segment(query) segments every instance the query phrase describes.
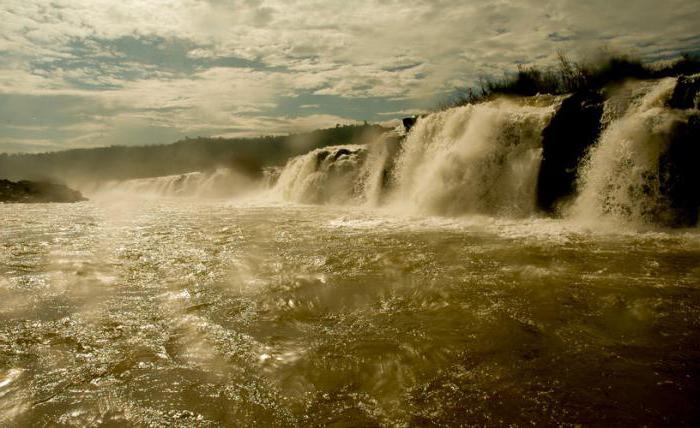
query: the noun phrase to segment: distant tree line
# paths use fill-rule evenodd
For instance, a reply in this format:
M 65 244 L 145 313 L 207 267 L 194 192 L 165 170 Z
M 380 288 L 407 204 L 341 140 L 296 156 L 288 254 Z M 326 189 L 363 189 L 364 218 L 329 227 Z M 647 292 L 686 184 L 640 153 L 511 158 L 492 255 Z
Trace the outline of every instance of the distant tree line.
M 80 149 L 34 154 L 0 154 L 0 178 L 14 180 L 25 179 L 75 183 L 108 180 L 118 180 L 159 176 L 211 170 L 222 167 L 232 167 L 250 175 L 258 175 L 266 167 L 282 165 L 291 157 L 305 153 L 313 149 L 332 145 L 367 142 L 386 130 L 379 125 L 360 125 L 338 126 L 334 128 L 318 130 L 308 133 L 283 136 L 267 136 L 252 138 L 211 138 L 205 137 L 189 138 L 167 145 L 129 146 L 113 146 L 100 148 Z

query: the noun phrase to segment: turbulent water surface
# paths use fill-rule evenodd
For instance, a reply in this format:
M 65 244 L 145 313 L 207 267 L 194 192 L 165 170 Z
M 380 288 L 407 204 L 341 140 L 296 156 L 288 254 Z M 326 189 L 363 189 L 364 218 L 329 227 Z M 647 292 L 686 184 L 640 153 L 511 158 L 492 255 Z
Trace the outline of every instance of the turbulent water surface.
M 513 221 L 469 217 L 458 220 L 402 217 L 354 208 L 267 205 L 169 198 L 131 204 L 92 202 L 69 205 L 0 205 L 0 424 L 5 425 L 198 425 L 287 426 L 336 424 L 340 426 L 491 424 L 695 424 L 700 416 L 700 240 L 696 229 L 667 232 L 593 232 L 567 221 L 526 218 Z

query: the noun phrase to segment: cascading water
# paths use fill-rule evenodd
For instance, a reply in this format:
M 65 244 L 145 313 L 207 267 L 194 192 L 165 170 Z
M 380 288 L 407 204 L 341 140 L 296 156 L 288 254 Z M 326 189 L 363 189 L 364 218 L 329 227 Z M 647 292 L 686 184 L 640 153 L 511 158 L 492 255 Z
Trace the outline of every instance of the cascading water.
M 643 91 L 642 96 L 637 95 L 633 97 L 625 113 L 620 117 L 611 121 L 579 170 L 579 195 L 571 209 L 570 215 L 585 222 L 596 222 L 603 220 L 641 225 L 655 223 L 668 224 L 673 222 L 669 198 L 665 191 L 661 164 L 663 156 L 668 150 L 678 126 L 688 121 L 691 111 L 670 109 L 666 104 L 676 85 L 676 79 L 668 78 L 651 85 L 647 82 L 638 83 L 636 92 Z
M 381 202 L 390 185 L 391 174 L 399 147 L 399 135 L 394 131 L 384 133 L 368 145 L 355 145 L 335 146 L 318 149 L 304 155 L 291 159 L 276 178 L 266 178 L 266 182 L 277 181 L 272 192 L 286 200 L 305 203 L 364 204 L 374 207 Z M 270 172 L 271 177 L 274 173 Z
M 698 199 L 693 183 L 697 174 L 691 159 L 697 159 L 697 136 L 700 125 L 697 109 L 680 109 L 667 106 L 678 81 L 670 78 L 657 81 L 632 81 L 606 92 L 605 96 L 580 94 L 569 98 L 546 96 L 506 98 L 450 109 L 420 118 L 403 140 L 395 133 L 387 133 L 370 144 L 327 147 L 290 160 L 282 170 L 273 191 L 277 196 L 293 202 L 368 205 L 388 205 L 398 211 L 441 216 L 481 215 L 520 217 L 555 211 L 576 221 L 598 221 L 605 217 L 619 222 L 678 226 L 697 223 Z M 540 174 L 543 156 L 543 137 L 547 136 L 547 174 Z M 558 178 L 569 180 L 560 187 L 552 181 Z
M 167 197 L 225 197 L 237 195 L 254 187 L 254 180 L 233 170 L 221 168 L 211 172 L 197 172 L 175 175 L 119 181 L 110 181 L 88 193 L 125 193 L 144 196 Z
M 367 146 L 342 146 L 319 149 L 291 160 L 285 167 L 275 187 L 277 194 L 287 200 L 308 203 L 348 203 L 374 205 L 386 202 L 413 212 L 443 215 L 458 215 L 470 213 L 514 215 L 526 215 L 534 212 L 536 179 L 541 155 L 541 133 L 559 102 L 558 98 L 536 97 L 519 102 L 504 99 L 448 110 L 420 119 L 399 150 L 398 135 L 389 132 Z
M 280 175 L 273 191 L 286 200 L 303 203 L 334 203 L 339 204 L 346 203 L 356 198 L 360 192 L 358 188 L 358 181 L 367 151 L 366 146 L 360 145 L 346 145 L 329 147 L 314 150 L 304 155 L 291 159 L 287 164 Z
M 558 105 L 559 99 L 543 98 L 524 103 L 504 99 L 452 109 L 434 114 L 419 120 L 405 141 L 395 174 L 398 187 L 395 201 L 413 211 L 437 215 L 488 214 L 521 216 L 534 213 L 537 174 L 541 158 L 541 133 Z
M 363 202 L 370 206 L 376 206 L 383 202 L 387 193 L 391 190 L 392 184 L 392 172 L 395 166 L 397 154 L 400 148 L 400 138 L 396 132 L 392 131 L 384 134 L 375 141 L 368 145 L 368 153 L 360 174 L 358 186 L 361 190 Z
M 612 90 L 609 90 L 605 99 L 603 113 L 601 119 L 601 125 L 603 129 L 607 128 L 610 124 L 623 118 L 634 105 L 638 105 L 647 94 L 652 91 L 658 82 L 645 80 L 640 81 L 635 80 L 625 82 Z
M 276 184 L 282 172 L 283 168 L 278 166 L 267 167 L 262 169 L 263 181 L 263 187 L 266 189 L 272 189 Z

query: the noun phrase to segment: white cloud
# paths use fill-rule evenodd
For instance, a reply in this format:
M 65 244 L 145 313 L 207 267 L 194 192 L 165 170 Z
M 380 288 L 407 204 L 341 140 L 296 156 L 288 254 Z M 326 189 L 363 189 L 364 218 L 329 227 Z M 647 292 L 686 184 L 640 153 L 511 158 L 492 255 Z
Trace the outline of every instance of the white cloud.
M 426 113 L 424 110 L 418 109 L 407 109 L 405 110 L 396 111 L 382 112 L 378 114 L 381 116 L 388 116 L 403 117 L 419 115 Z
M 276 126 L 270 115 L 282 99 L 307 94 L 331 97 L 401 100 L 403 110 L 417 109 L 436 96 L 457 86 L 474 84 L 481 76 L 499 74 L 520 62 L 549 63 L 559 49 L 583 55 L 602 45 L 653 59 L 700 47 L 700 4 L 695 0 L 669 0 L 662 4 L 654 0 L 612 1 L 540 0 L 422 0 L 411 2 L 393 0 L 359 1 L 283 0 L 236 1 L 232 0 L 53 0 L 3 0 L 0 13 L 0 93 L 80 96 L 127 116 L 136 117 L 183 132 L 229 128 L 242 121 L 247 132 L 263 134 L 291 128 L 302 119 L 282 121 L 283 126 Z M 119 49 L 113 44 L 126 38 L 143 42 L 141 49 L 164 49 L 166 41 L 180 41 L 185 51 L 166 54 L 170 66 L 140 61 L 134 46 Z M 315 101 L 281 114 L 291 117 L 302 115 Z M 308 123 L 322 123 L 321 116 L 309 116 Z M 219 63 L 233 57 L 247 63 Z

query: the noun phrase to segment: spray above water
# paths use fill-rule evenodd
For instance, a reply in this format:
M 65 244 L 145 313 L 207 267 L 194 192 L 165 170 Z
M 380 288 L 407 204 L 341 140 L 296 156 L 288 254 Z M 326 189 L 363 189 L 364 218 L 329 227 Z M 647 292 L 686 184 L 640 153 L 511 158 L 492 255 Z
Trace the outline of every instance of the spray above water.
M 347 203 L 357 198 L 359 193 L 358 182 L 361 167 L 366 157 L 367 147 L 360 145 L 348 145 L 344 146 L 334 146 L 316 150 L 290 160 L 280 175 L 273 191 L 283 199 L 296 202 L 317 204 L 322 203 L 334 203 L 338 204 Z
M 537 175 L 541 156 L 541 134 L 559 101 L 551 100 L 543 106 L 519 104 L 509 100 L 497 100 L 491 102 L 461 107 L 434 114 L 417 122 L 405 142 L 395 174 L 398 187 L 395 199 L 396 203 L 414 212 L 443 215 L 481 214 L 519 216 L 532 214 L 535 209 L 535 195 Z
M 606 221 L 639 225 L 652 224 L 672 224 L 677 221 L 671 189 L 673 181 L 683 177 L 674 176 L 672 169 L 676 160 L 666 156 L 674 143 L 679 130 L 694 112 L 669 108 L 666 104 L 676 86 L 676 79 L 669 78 L 652 85 L 647 82 L 637 83 L 631 92 L 629 104 L 624 114 L 610 122 L 602 134 L 598 143 L 591 151 L 579 170 L 579 184 L 580 194 L 571 208 L 570 215 L 577 219 L 591 223 Z
M 422 214 L 448 215 L 483 214 L 522 216 L 532 214 L 535 209 L 535 195 L 538 168 L 541 156 L 541 135 L 560 100 L 544 97 L 520 103 L 505 99 L 452 109 L 421 118 L 401 144 L 397 135 L 389 133 L 366 146 L 345 146 L 318 150 L 290 161 L 282 173 L 276 188 L 280 197 L 297 202 L 363 204 L 371 206 L 386 204 L 399 210 Z
M 149 197 L 195 197 L 214 198 L 231 197 L 240 195 L 258 187 L 258 183 L 252 178 L 231 169 L 220 168 L 212 172 L 198 172 L 149 178 L 134 179 L 122 181 L 110 181 L 87 191 L 91 194 L 107 196 L 117 194 L 135 195 Z

